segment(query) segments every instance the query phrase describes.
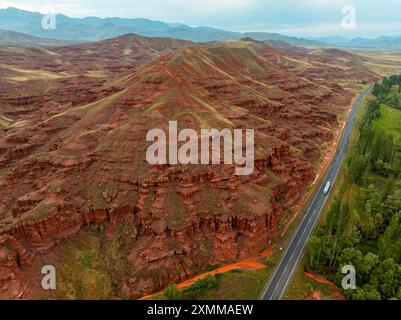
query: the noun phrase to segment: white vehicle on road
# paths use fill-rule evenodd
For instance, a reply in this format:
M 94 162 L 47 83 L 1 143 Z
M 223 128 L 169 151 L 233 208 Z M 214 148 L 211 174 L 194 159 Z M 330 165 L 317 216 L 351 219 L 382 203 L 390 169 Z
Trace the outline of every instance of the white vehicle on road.
M 325 186 L 323 192 L 324 195 L 327 195 L 329 193 L 331 186 L 331 181 L 328 181 Z

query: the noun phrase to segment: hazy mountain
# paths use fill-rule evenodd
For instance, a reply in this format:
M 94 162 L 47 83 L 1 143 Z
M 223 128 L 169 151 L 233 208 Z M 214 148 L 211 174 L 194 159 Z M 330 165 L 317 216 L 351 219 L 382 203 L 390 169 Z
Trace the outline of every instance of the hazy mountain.
M 87 17 L 82 19 L 69 17 L 62 14 L 56 14 L 56 29 L 52 30 L 46 30 L 42 28 L 42 20 L 44 15 L 40 13 L 30 12 L 14 8 L 0 9 L 0 29 L 11 30 L 28 34 L 33 36 L 66 40 L 73 41 L 97 41 L 115 37 L 129 33 L 134 33 L 142 36 L 161 37 L 165 37 L 202 42 L 218 40 L 237 39 L 245 37 L 251 37 L 260 41 L 284 41 L 292 45 L 305 46 L 318 46 L 323 44 L 318 42 L 294 37 L 289 37 L 271 33 L 244 33 L 234 32 L 208 27 L 192 27 L 182 24 L 168 23 L 140 18 L 131 19 Z
M 349 46 L 357 47 L 376 48 L 401 48 L 401 38 L 400 36 L 396 37 L 389 37 L 384 36 L 374 39 L 370 39 L 358 38 L 354 39 L 349 42 Z
M 310 46 L 314 47 L 335 46 L 373 48 L 401 48 L 401 36 L 395 37 L 387 37 L 383 36 L 376 39 L 369 39 L 359 38 L 351 39 L 335 36 L 308 39 L 286 36 L 275 33 L 257 32 L 239 33 L 208 27 L 193 27 L 177 23 L 169 23 L 141 18 L 130 19 L 113 17 L 109 18 L 90 17 L 82 18 L 72 18 L 62 14 L 56 14 L 56 29 L 47 30 L 42 27 L 43 14 L 36 12 L 31 12 L 13 8 L 0 9 L 0 29 L 24 33 L 37 37 L 85 42 L 96 41 L 117 37 L 129 33 L 134 33 L 142 36 L 157 37 L 166 37 L 201 42 L 220 40 L 237 39 L 248 37 L 260 41 L 283 41 L 294 46 Z
M 0 45 L 5 46 L 14 46 L 47 47 L 52 47 L 68 45 L 74 42 L 53 39 L 43 38 L 33 36 L 18 32 L 5 30 L 0 30 Z
M 343 46 L 348 44 L 350 40 L 344 37 L 338 36 L 325 36 L 327 37 L 312 38 L 312 40 L 318 41 L 327 44 L 338 46 Z
M 388 36 L 382 36 L 375 39 L 369 39 L 358 37 L 360 38 L 349 39 L 341 37 L 324 37 L 313 39 L 325 43 L 328 45 L 337 46 L 349 47 L 366 48 L 401 48 L 401 36 L 396 36 L 392 37 Z
M 326 45 L 322 42 L 321 42 L 314 40 L 308 40 L 308 39 L 286 36 L 276 33 L 254 32 L 249 32 L 244 34 L 244 36 L 260 41 L 283 41 L 289 44 L 300 46 L 322 46 Z
M 115 37 L 129 33 L 133 33 L 144 36 L 162 37 L 166 37 L 197 41 L 207 41 L 223 39 L 236 39 L 242 37 L 241 33 L 232 32 L 206 27 L 198 27 L 194 28 L 181 24 L 170 24 L 163 22 L 140 18 L 131 19 L 115 18 L 101 18 L 95 17 L 77 18 L 73 18 L 60 14 L 56 14 L 56 29 L 50 30 L 46 30 L 42 28 L 42 22 L 44 15 L 40 13 L 26 11 L 14 8 L 8 8 L 6 9 L 0 9 L 0 29 L 10 30 L 40 37 L 77 41 L 93 41 L 102 40 Z

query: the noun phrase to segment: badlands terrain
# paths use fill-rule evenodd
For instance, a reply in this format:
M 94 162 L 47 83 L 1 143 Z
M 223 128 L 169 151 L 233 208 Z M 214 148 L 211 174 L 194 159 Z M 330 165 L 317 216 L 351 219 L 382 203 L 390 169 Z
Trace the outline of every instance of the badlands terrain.
M 300 199 L 319 173 L 319 166 L 338 136 L 353 99 L 362 88 L 361 84 L 379 79 L 383 69 L 373 56 L 355 54 L 335 49 L 306 49 L 290 46 L 279 49 L 251 39 L 196 44 L 188 41 L 143 37 L 130 34 L 99 42 L 46 48 L 18 47 L 0 47 L 0 298 L 46 298 L 40 286 L 42 265 L 53 264 L 58 271 L 57 298 L 138 298 L 164 288 L 168 283 L 183 281 L 209 267 L 252 257 L 278 237 Z M 167 129 L 169 120 L 177 120 L 180 128 L 230 128 L 255 129 L 255 170 L 251 176 L 236 176 L 232 165 L 188 166 L 178 165 L 149 166 L 145 160 L 147 131 L 154 128 Z

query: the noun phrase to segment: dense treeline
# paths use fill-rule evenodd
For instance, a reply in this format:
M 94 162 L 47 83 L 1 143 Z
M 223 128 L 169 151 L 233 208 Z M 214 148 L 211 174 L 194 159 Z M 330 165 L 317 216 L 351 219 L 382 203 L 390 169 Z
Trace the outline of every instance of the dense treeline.
M 338 195 L 331 205 L 323 225 L 319 228 L 316 235 L 310 239 L 307 254 L 307 268 L 322 274 L 326 274 L 340 286 L 344 275 L 340 272 L 344 265 L 355 265 L 357 280 L 357 290 L 345 290 L 344 294 L 351 299 L 401 299 L 401 181 L 399 181 L 400 166 L 400 147 L 399 138 L 385 133 L 374 125 L 375 120 L 381 117 L 380 106 L 382 102 L 386 97 L 384 92 L 390 93 L 393 86 L 401 83 L 401 76 L 386 78 L 382 84 L 376 86 L 375 95 L 380 91 L 380 96 L 368 102 L 366 112 L 359 127 L 359 140 L 353 145 L 346 163 L 347 167 L 344 183 L 340 187 Z
M 376 83 L 373 88 L 372 93 L 375 96 L 381 101 L 379 102 L 385 103 L 397 109 L 401 109 L 401 101 L 400 96 L 396 93 L 401 93 L 401 75 L 395 75 L 390 77 L 385 77 L 381 83 Z M 393 90 L 394 86 L 398 86 L 396 90 Z
M 354 148 L 348 161 L 349 173 L 350 182 L 362 185 L 371 170 L 373 170 L 384 176 L 388 176 L 394 173 L 393 166 L 392 168 L 394 153 L 394 137 L 383 132 L 383 130 L 378 130 L 373 127 L 372 122 L 380 117 L 380 101 L 376 99 L 368 102 L 367 106 L 368 110 L 363 119 L 359 130 L 360 132 L 360 136 L 355 148 Z

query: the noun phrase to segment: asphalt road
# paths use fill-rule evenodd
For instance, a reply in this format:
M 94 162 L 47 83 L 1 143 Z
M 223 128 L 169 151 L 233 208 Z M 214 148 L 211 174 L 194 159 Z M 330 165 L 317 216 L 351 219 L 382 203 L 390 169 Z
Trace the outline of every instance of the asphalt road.
M 261 297 L 262 300 L 279 300 L 285 292 L 299 261 L 302 256 L 309 238 L 317 222 L 329 196 L 330 192 L 326 195 L 322 192 L 329 181 L 333 184 L 337 177 L 344 159 L 355 120 L 357 111 L 360 105 L 370 88 L 370 87 L 363 91 L 355 102 L 350 113 L 335 155 L 328 169 L 325 177 L 303 217 L 289 245 L 276 268 L 267 285 Z

